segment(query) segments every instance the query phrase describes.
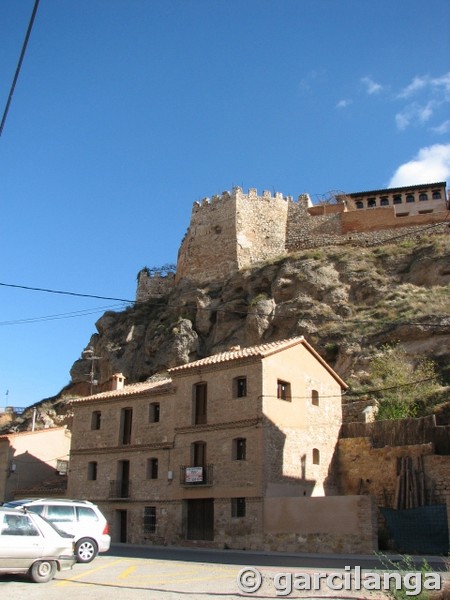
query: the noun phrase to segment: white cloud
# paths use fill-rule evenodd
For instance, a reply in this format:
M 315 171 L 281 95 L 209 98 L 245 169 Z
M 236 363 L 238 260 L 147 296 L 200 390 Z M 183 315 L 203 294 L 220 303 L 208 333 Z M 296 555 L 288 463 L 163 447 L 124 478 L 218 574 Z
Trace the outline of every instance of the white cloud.
M 431 84 L 440 91 L 441 90 L 443 91 L 445 100 L 450 102 L 450 71 L 444 75 L 438 78 L 431 79 Z
M 389 183 L 389 187 L 399 187 L 424 183 L 431 183 L 450 179 L 450 144 L 437 144 L 432 146 L 420 149 L 416 157 L 398 167 Z
M 370 78 L 368 77 L 362 77 L 361 82 L 366 86 L 366 90 L 369 95 L 370 95 L 381 92 L 383 88 L 383 86 L 382 85 L 375 82 Z
M 437 101 L 431 100 L 424 105 L 421 105 L 417 103 L 414 103 L 407 106 L 400 112 L 396 114 L 395 119 L 398 129 L 403 130 L 411 124 L 423 124 L 430 120 L 433 115 L 435 109 L 438 105 Z
M 397 99 L 410 99 L 410 104 L 406 105 L 401 111 L 396 114 L 395 119 L 397 126 L 400 130 L 404 130 L 409 126 L 415 124 L 423 125 L 431 119 L 439 108 L 450 101 L 450 71 L 439 77 L 432 78 L 428 75 L 414 77 L 411 83 L 407 86 L 397 95 Z M 430 130 L 439 133 L 443 132 L 435 127 Z M 413 101 L 413 96 L 421 99 Z
M 398 96 L 400 98 L 405 98 L 409 97 L 418 91 L 424 88 L 428 85 L 430 80 L 428 76 L 418 77 L 417 75 L 413 80 L 407 87 L 402 90 Z
M 347 107 L 352 104 L 353 101 L 348 99 L 344 99 L 340 101 L 339 101 L 336 106 L 338 109 L 342 109 Z
M 450 131 L 450 120 L 446 120 L 440 125 L 436 127 L 431 128 L 433 132 L 437 133 L 438 134 L 444 134 Z

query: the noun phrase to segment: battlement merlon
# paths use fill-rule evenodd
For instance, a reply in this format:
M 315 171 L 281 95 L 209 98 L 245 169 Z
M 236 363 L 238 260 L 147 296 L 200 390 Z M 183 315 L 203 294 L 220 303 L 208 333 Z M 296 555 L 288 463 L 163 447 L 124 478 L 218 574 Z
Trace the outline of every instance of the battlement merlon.
M 246 195 L 242 188 L 238 186 L 233 187 L 231 192 L 227 191 L 222 192 L 222 194 L 204 198 L 200 201 L 194 201 L 192 212 L 195 213 L 203 208 L 207 208 L 219 204 L 219 203 L 224 204 L 228 201 L 232 200 L 237 201 L 274 201 L 292 202 L 294 201 L 292 196 L 285 196 L 280 192 L 275 192 L 273 193 L 267 190 L 263 190 L 261 195 L 258 195 L 257 188 L 249 188 L 248 192 Z M 300 203 L 306 203 L 305 208 L 312 207 L 313 204 L 309 195 L 305 193 L 299 195 L 297 201 Z

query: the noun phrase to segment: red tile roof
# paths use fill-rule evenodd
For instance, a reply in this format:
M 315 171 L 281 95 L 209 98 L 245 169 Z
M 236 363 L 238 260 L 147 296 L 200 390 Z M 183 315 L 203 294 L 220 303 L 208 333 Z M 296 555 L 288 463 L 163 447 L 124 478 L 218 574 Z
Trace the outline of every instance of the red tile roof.
M 299 336 L 291 338 L 263 344 L 244 348 L 237 347 L 231 348 L 227 351 L 206 357 L 202 359 L 172 368 L 168 370 L 169 374 L 176 374 L 185 372 L 189 370 L 205 366 L 209 366 L 252 357 L 261 359 L 299 344 L 301 344 L 320 362 L 339 383 L 343 389 L 349 387 L 306 340 L 303 336 Z
M 167 378 L 126 385 L 121 389 L 104 392 L 90 396 L 75 398 L 71 399 L 71 403 L 79 403 L 84 401 L 108 399 L 127 396 L 144 394 L 150 391 L 159 391 L 164 392 L 169 390 L 172 380 Z

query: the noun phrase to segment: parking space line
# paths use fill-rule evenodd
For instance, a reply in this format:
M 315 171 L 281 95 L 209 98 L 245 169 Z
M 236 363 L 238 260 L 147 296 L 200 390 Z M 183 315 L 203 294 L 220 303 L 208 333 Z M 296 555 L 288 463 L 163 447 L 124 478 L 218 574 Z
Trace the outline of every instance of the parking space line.
M 76 575 L 67 578 L 63 580 L 58 580 L 56 585 L 60 587 L 68 584 L 72 581 L 75 581 L 86 576 L 99 571 L 103 570 L 112 566 L 126 561 L 130 562 L 126 559 L 121 558 L 113 562 L 109 562 L 106 564 L 93 569 L 87 570 L 89 571 L 84 571 Z
M 135 566 L 131 566 L 124 570 L 118 577 L 118 579 L 124 579 L 130 576 L 137 568 L 137 566 L 133 565 Z

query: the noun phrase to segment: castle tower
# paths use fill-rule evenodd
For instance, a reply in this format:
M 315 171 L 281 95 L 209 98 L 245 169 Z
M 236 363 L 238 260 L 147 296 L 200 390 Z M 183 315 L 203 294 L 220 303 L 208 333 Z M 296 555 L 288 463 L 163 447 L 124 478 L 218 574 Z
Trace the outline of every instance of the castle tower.
M 258 196 L 256 189 L 250 189 L 248 194 L 244 194 L 241 188 L 235 186 L 231 193 L 225 192 L 220 196 L 194 203 L 190 225 L 179 251 L 176 278 L 177 282 L 186 278 L 200 283 L 229 276 L 232 272 L 285 253 L 286 233 L 289 198 L 284 198 L 279 192 L 272 196 L 270 192 L 264 191 L 262 196 Z

